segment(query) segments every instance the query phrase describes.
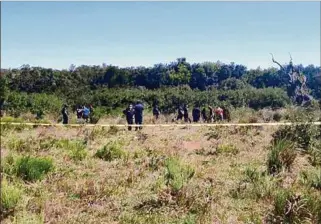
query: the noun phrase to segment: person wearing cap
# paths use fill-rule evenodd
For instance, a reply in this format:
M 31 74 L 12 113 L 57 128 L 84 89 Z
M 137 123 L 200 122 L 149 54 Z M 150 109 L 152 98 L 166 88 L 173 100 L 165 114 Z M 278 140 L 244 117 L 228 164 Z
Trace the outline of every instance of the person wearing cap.
M 135 112 L 133 108 L 133 106 L 131 103 L 123 112 L 123 113 L 126 117 L 127 122 L 129 126 L 128 125 L 128 130 L 130 131 L 132 130 L 132 126 L 129 125 L 132 125 L 134 122 L 134 116 Z
M 63 118 L 63 124 L 68 124 L 68 108 L 67 110 L 68 106 L 65 104 L 64 103 L 62 110 L 61 111 Z

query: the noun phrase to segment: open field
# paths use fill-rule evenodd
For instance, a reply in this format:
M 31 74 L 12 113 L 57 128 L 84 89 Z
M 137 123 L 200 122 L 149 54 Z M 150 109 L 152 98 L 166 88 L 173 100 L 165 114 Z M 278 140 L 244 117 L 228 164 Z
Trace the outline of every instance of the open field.
M 15 127 L 2 125 L 1 141 L 2 214 L 3 223 L 282 223 L 321 223 L 321 193 L 320 148 L 311 153 L 311 147 L 320 147 L 318 137 L 309 142 L 309 150 L 303 149 L 303 145 L 277 144 L 272 147 L 273 134 L 280 127 L 146 127 L 138 132 L 128 132 L 125 128 L 113 127 L 107 128 L 97 127 L 93 128 L 79 127 Z M 303 126 L 308 132 L 311 138 L 321 129 Z M 275 157 L 270 152 L 276 152 L 278 147 L 283 151 Z M 287 130 L 289 134 L 294 134 L 293 130 Z

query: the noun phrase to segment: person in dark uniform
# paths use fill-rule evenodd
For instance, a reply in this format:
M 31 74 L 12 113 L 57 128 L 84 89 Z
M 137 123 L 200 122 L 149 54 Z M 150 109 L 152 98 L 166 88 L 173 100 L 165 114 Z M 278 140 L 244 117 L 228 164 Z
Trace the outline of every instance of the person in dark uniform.
M 189 117 L 188 109 L 188 105 L 185 105 L 183 109 L 184 113 L 184 121 L 187 122 L 191 123 L 191 121 Z
M 153 115 L 156 120 L 159 118 L 160 112 L 157 105 L 154 105 L 153 110 Z
M 178 111 L 178 114 L 176 120 L 182 120 L 183 119 L 184 111 L 181 105 L 178 109 L 177 113 Z
M 212 123 L 214 120 L 214 108 L 213 108 L 210 106 L 208 106 L 209 112 L 210 110 L 208 121 Z
M 134 108 L 135 114 L 135 123 L 136 125 L 142 125 L 143 121 L 143 112 L 144 108 L 143 104 L 139 101 L 138 100 Z M 138 129 L 138 127 L 135 127 L 136 132 Z M 139 129 L 142 129 L 142 127 L 140 126 Z
M 207 122 L 206 108 L 204 107 L 202 110 L 201 114 L 202 116 L 203 122 Z
M 195 107 L 194 107 L 192 112 L 193 122 L 199 122 L 201 114 L 200 108 L 197 106 Z
M 134 122 L 134 117 L 135 113 L 132 105 L 131 103 L 123 112 L 126 117 L 127 122 L 129 126 L 128 125 L 128 130 L 130 131 L 132 130 L 132 126 L 129 125 L 132 125 Z
M 63 118 L 63 124 L 68 124 L 68 108 L 67 110 L 68 106 L 65 104 L 64 103 L 62 110 L 61 111 Z

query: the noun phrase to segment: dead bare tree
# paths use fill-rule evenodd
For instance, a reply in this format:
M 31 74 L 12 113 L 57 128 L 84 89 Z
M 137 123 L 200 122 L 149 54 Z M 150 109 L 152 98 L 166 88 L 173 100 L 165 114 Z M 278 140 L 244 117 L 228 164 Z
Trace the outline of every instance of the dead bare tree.
M 272 62 L 276 64 L 280 67 L 282 73 L 289 76 L 288 94 L 293 100 L 293 101 L 302 105 L 307 103 L 311 101 L 313 97 L 308 94 L 308 89 L 306 85 L 306 78 L 304 74 L 300 73 L 299 69 L 297 69 L 293 66 L 292 57 L 290 53 L 289 54 L 290 58 L 290 62 L 288 66 L 286 68 L 279 63 L 279 62 L 275 60 L 273 55 L 274 54 L 270 53 L 272 56 Z

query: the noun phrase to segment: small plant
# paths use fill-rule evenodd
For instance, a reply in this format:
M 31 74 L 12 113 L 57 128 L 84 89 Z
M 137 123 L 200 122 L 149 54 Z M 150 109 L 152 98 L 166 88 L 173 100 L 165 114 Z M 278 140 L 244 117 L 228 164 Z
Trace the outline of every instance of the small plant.
M 32 139 L 25 140 L 21 139 L 13 138 L 9 141 L 8 146 L 8 148 L 11 150 L 19 152 L 27 152 L 31 150 L 32 144 Z
M 122 150 L 122 146 L 117 142 L 113 142 L 106 145 L 95 153 L 95 156 L 103 160 L 108 161 L 112 161 L 118 159 L 123 159 L 127 157 L 127 153 L 126 152 Z
M 314 188 L 318 190 L 321 190 L 321 167 L 314 172 L 309 172 L 303 171 L 300 176 L 301 178 L 301 182 L 306 185 L 310 187 Z
M 39 158 L 27 156 L 24 156 L 20 158 L 15 162 L 15 167 L 16 175 L 22 178 L 23 180 L 28 181 L 34 181 L 43 179 L 44 175 L 46 174 L 53 169 L 53 163 L 51 159 L 47 158 Z
M 76 161 L 80 161 L 86 158 L 87 154 L 86 147 L 84 143 L 85 142 L 77 141 L 72 141 L 65 139 L 57 141 L 54 144 L 56 147 L 68 150 L 69 157 L 74 160 Z
M 2 179 L 1 184 L 1 218 L 6 216 L 13 212 L 16 206 L 21 198 L 22 191 L 20 189 L 13 185 L 8 183 L 8 182 L 6 179 Z
M 278 112 L 275 112 L 273 115 L 273 120 L 277 122 L 281 121 L 282 117 L 282 114 Z
M 110 127 L 108 131 L 109 134 L 111 135 L 115 135 L 119 132 L 119 128 L 115 126 L 110 126 Z
M 222 144 L 218 146 L 216 152 L 219 153 L 230 154 L 235 155 L 239 153 L 239 151 L 234 145 L 228 144 Z
M 290 169 L 296 157 L 295 146 L 296 145 L 292 142 L 287 140 L 279 140 L 281 141 L 274 142 L 272 146 L 270 146 L 270 152 L 268 155 L 268 159 L 267 163 L 268 171 L 270 174 L 274 174 L 278 173 L 284 168 L 288 170 Z
M 267 219 L 268 223 L 293 223 L 297 224 L 302 223 L 308 220 L 315 220 L 317 221 L 312 223 L 319 223 L 321 220 L 319 215 L 321 211 L 317 211 L 316 208 L 320 208 L 318 202 L 314 199 L 312 199 L 308 196 L 304 196 L 298 195 L 287 189 L 282 189 L 277 191 L 274 197 L 273 209 L 271 213 L 269 214 Z
M 193 169 L 189 166 L 181 164 L 179 160 L 176 158 L 168 158 L 165 162 L 166 171 L 165 178 L 165 182 L 167 186 L 170 186 L 174 193 L 176 193 L 193 177 L 195 173 L 194 169 Z

